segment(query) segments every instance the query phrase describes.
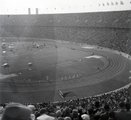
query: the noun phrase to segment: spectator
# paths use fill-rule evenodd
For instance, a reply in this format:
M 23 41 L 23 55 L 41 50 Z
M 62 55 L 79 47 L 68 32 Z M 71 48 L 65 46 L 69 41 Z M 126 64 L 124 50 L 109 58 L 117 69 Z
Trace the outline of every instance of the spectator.
M 31 116 L 32 120 L 35 120 L 35 113 L 34 115 L 35 110 L 35 106 L 33 105 L 29 105 L 26 107 L 30 108 L 32 112 Z
M 31 120 L 31 110 L 27 107 L 21 104 L 17 103 L 11 103 L 7 105 L 5 109 L 1 120 Z
M 64 118 L 62 117 L 58 117 L 57 120 L 64 120 Z
M 84 114 L 80 117 L 84 120 L 90 120 L 90 119 L 89 115 L 85 114 Z
M 127 112 L 125 108 L 125 104 L 126 103 L 122 102 L 119 104 L 120 110 L 115 112 L 115 118 L 118 120 L 131 120 L 131 112 Z
M 69 117 L 65 117 L 64 120 L 71 120 L 71 118 Z
M 90 115 L 90 120 L 94 120 L 94 112 L 93 108 L 89 108 L 91 109 L 88 109 L 89 117 Z
M 77 109 L 73 109 L 71 118 L 73 119 L 71 120 L 79 120 L 78 111 Z
M 55 118 L 51 116 L 47 115 L 48 113 L 46 108 L 42 108 L 40 111 L 40 116 L 36 118 L 38 119 L 36 120 L 55 120 Z
M 105 105 L 104 108 L 105 112 L 101 114 L 100 119 L 101 120 L 108 120 L 109 118 L 109 109 L 110 111 L 109 105 Z
M 125 106 L 127 111 L 129 112 L 130 110 L 130 103 L 126 103 Z
M 107 120 L 116 120 L 115 117 L 115 115 L 113 111 L 112 110 L 109 114 L 109 119 Z
M 57 110 L 56 112 L 56 116 L 57 118 L 62 116 L 62 114 L 61 110 Z

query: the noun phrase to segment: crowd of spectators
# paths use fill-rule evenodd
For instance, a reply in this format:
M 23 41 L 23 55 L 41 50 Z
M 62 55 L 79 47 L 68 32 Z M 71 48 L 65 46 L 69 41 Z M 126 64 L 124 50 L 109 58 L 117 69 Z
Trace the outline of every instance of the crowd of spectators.
M 123 88 L 117 91 L 113 91 L 107 94 L 108 93 L 97 96 L 95 96 L 84 98 L 80 98 L 72 100 L 58 102 L 52 103 L 46 103 L 28 104 L 24 105 L 17 103 L 13 103 L 3 104 L 2 103 L 0 113 L 1 111 L 1 120 L 129 120 L 131 119 L 130 100 L 129 89 L 127 88 Z

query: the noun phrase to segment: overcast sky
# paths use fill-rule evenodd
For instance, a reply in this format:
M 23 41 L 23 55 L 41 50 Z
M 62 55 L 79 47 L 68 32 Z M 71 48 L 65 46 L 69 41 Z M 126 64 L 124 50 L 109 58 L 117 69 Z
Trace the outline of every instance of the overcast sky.
M 1 7 L 5 7 L 14 8 L 15 6 L 15 8 L 32 7 L 30 8 L 39 7 L 48 7 L 46 6 L 50 7 L 54 6 L 59 7 L 63 7 L 67 5 L 73 5 L 84 4 L 88 4 L 93 2 L 91 1 L 98 1 L 96 0 L 0 0 L 1 1 L 0 3 Z
M 39 8 L 39 13 L 45 13 L 66 12 L 70 12 L 87 11 L 101 9 L 99 6 L 97 9 L 97 7 L 100 1 L 101 2 L 114 1 L 112 0 L 0 0 L 0 14 L 5 13 L 10 13 L 8 14 L 17 13 L 28 13 L 28 8 L 31 8 L 31 13 L 35 13 L 35 8 Z M 131 7 L 131 6 L 128 5 L 124 8 L 126 9 L 130 9 Z M 117 9 L 120 7 L 114 8 L 108 7 L 107 9 Z M 129 0 L 123 0 L 125 3 L 131 1 Z M 118 1 L 122 1 L 120 0 L 115 0 Z M 106 7 L 103 8 L 106 9 Z

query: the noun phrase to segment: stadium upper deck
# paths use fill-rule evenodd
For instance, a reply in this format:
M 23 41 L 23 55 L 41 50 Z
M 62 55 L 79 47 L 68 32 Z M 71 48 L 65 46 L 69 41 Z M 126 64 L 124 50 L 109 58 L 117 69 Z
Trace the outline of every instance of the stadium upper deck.
M 31 15 L 1 15 L 0 18 L 0 36 L 3 37 L 28 37 L 37 38 L 50 39 L 61 40 L 65 40 L 73 42 L 83 42 L 89 44 L 98 45 L 115 49 L 128 53 L 130 53 L 131 38 L 130 33 L 131 35 L 131 11 L 129 10 L 127 11 L 112 11 L 100 12 L 78 13 L 53 14 Z
M 0 18 L 0 25 L 1 27 L 8 26 L 24 26 L 41 27 L 78 27 L 99 27 L 116 28 L 131 28 L 131 11 L 115 11 L 111 12 L 111 11 L 109 12 L 99 12 L 81 13 L 74 13 L 56 14 L 51 14 L 33 15 L 1 15 Z

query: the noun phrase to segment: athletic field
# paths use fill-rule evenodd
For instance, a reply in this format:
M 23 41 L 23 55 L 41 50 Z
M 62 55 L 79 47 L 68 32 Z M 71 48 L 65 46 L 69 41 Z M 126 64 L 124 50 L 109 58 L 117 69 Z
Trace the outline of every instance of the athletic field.
M 96 95 L 114 90 L 124 86 L 131 82 L 129 78 L 131 73 L 129 72 L 131 68 L 131 63 L 130 56 L 126 56 L 119 52 L 108 49 L 95 46 L 91 46 L 84 44 L 77 43 L 73 43 L 62 41 L 30 38 L 31 39 L 23 38 L 1 38 L 0 45 L 0 65 L 1 63 L 0 70 L 0 103 L 3 103 L 12 101 L 16 102 L 29 103 L 45 102 L 52 101 L 50 102 L 56 101 L 63 100 L 59 93 L 60 90 L 62 93 L 71 92 L 65 99 L 69 99 L 86 97 Z

